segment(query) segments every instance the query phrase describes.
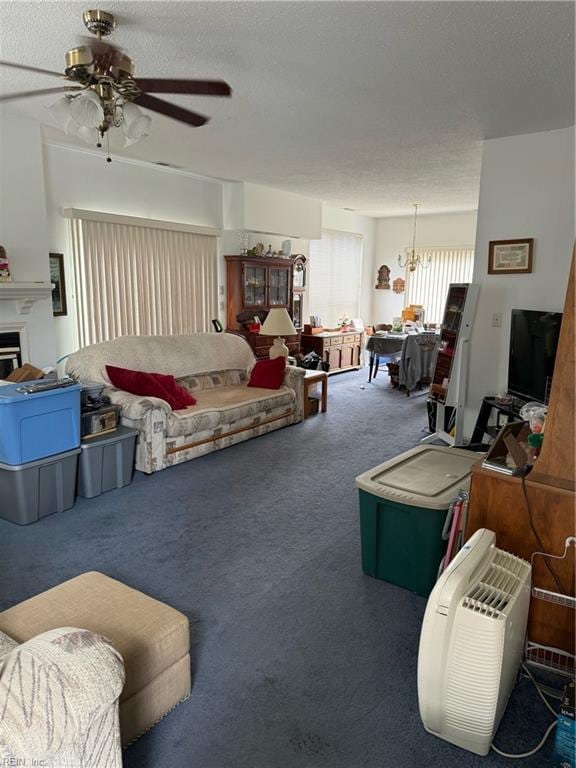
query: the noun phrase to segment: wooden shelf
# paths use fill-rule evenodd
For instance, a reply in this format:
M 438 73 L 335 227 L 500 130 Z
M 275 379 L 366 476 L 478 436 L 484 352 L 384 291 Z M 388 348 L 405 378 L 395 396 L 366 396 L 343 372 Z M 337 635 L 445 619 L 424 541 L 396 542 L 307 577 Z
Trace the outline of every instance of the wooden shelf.
M 0 283 L 0 300 L 12 300 L 18 302 L 18 310 L 19 314 L 28 314 L 36 301 L 46 299 L 51 297 L 53 288 L 53 284 L 46 282 L 12 282 L 8 283 Z

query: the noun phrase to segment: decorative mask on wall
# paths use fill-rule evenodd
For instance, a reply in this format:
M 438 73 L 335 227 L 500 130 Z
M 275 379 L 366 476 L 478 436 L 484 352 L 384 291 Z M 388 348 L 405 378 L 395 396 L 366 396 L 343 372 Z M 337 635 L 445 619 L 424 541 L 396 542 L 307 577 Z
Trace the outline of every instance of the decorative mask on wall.
M 403 278 L 399 277 L 393 281 L 393 289 L 394 293 L 399 294 L 404 293 L 405 289 L 405 281 Z
M 377 289 L 390 289 L 390 268 L 386 265 L 382 265 L 378 271 L 377 283 L 375 287 Z

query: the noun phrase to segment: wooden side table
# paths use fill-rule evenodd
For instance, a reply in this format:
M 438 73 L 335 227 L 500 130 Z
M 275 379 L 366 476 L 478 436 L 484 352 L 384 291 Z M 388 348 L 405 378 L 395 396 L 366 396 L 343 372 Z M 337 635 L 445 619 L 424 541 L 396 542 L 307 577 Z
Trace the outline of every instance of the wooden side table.
M 310 414 L 309 393 L 310 387 L 321 382 L 321 412 L 327 412 L 327 397 L 328 375 L 325 371 L 307 370 L 306 369 L 303 381 L 304 383 L 304 419 L 307 419 Z

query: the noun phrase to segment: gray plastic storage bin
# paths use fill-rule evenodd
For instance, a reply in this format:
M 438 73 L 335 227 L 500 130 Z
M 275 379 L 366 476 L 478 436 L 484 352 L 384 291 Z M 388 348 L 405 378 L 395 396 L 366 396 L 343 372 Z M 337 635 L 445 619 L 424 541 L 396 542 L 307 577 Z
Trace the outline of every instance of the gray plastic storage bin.
M 21 465 L 11 465 L 0 463 L 0 517 L 21 525 L 32 523 L 50 514 L 68 509 L 74 505 L 79 448 Z
M 107 491 L 123 487 L 131 483 L 133 474 L 135 446 L 138 431 L 120 426 L 115 432 L 86 439 L 81 443 L 81 454 L 79 462 L 78 487 L 78 495 L 87 498 L 93 498 Z

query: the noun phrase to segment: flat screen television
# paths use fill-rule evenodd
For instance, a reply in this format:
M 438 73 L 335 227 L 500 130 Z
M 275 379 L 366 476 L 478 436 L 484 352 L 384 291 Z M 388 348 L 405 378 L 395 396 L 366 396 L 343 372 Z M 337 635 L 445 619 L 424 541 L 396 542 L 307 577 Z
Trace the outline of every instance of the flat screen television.
M 508 380 L 508 392 L 512 395 L 527 401 L 546 402 L 550 390 L 562 318 L 562 313 L 533 310 L 512 309 L 509 357 Z

